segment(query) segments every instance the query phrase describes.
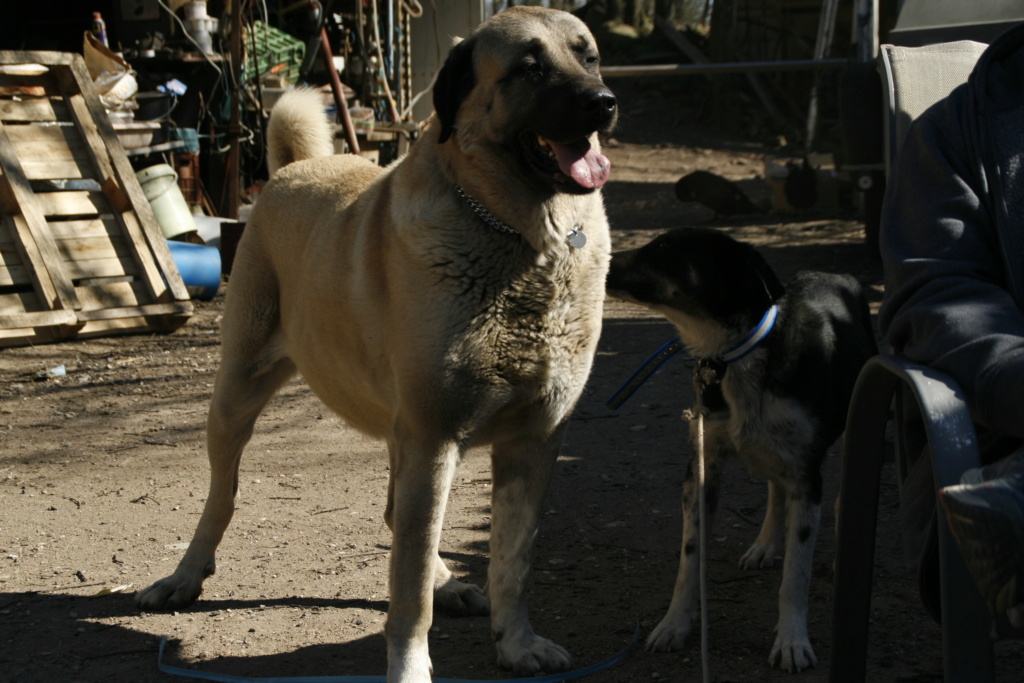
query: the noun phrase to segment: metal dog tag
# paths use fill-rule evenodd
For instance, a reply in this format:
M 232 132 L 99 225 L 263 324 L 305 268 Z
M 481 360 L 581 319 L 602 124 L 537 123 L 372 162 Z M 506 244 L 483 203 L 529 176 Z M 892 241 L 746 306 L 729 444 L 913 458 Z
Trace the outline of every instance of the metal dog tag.
M 568 234 L 568 242 L 571 247 L 577 249 L 584 247 L 587 241 L 587 237 L 580 226 L 575 226 Z

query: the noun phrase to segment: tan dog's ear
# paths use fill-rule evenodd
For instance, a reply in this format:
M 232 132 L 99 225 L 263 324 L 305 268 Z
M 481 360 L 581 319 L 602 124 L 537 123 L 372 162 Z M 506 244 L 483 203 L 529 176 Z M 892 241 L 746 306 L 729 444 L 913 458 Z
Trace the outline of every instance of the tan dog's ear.
M 456 43 L 450 52 L 443 67 L 438 74 L 434 87 L 433 94 L 434 107 L 442 126 L 438 142 L 443 143 L 448 140 L 453 131 L 458 110 L 462 102 L 476 84 L 473 69 L 473 40 L 465 40 Z

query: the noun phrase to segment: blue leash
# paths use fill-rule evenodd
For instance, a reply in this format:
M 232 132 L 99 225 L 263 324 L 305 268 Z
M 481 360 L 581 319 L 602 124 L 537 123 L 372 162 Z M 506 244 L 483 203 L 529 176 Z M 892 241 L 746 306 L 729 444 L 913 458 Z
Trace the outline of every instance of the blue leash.
M 167 636 L 163 636 L 160 641 L 158 655 L 158 669 L 166 673 L 178 676 L 221 683 L 386 683 L 386 676 L 382 675 L 277 677 L 254 677 L 204 672 L 167 665 L 162 662 Z M 496 680 L 479 680 L 440 678 L 433 678 L 433 683 L 521 683 L 527 680 L 531 683 L 560 683 L 585 677 L 611 667 L 622 660 L 640 639 L 641 629 L 638 623 L 632 640 L 625 648 L 606 661 L 561 674 L 555 674 L 539 677 Z
M 641 367 L 607 400 L 606 405 L 614 410 L 620 407 L 669 359 L 684 347 L 683 342 L 678 338 L 666 343 L 640 366 Z M 741 341 L 734 347 L 717 357 L 705 360 L 718 360 L 725 365 L 745 357 L 760 345 L 772 330 L 777 320 L 779 309 L 774 302 L 764 314 L 756 327 Z
M 662 365 L 684 347 L 682 341 L 677 338 L 666 343 L 640 366 L 641 367 L 607 400 L 606 405 L 613 410 L 620 408 Z

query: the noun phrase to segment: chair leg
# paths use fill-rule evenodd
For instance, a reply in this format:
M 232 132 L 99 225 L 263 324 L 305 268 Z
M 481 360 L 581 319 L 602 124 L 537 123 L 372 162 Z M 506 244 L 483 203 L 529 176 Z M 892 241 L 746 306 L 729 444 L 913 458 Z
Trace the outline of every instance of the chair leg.
M 892 397 L 898 380 L 873 359 L 865 367 L 858 379 L 850 406 L 842 448 L 842 476 L 837 525 L 831 654 L 829 683 L 861 683 L 865 680 L 874 554 L 880 481 L 885 451 L 885 429 Z
M 943 665 L 945 683 L 986 683 L 994 680 L 994 643 L 992 635 L 992 618 L 960 553 L 940 506 L 939 515 L 939 550 L 942 615 Z
M 994 680 L 994 645 L 992 635 L 992 618 L 961 555 L 945 516 L 942 506 L 936 501 L 938 528 L 944 683 L 982 683 Z M 898 371 L 906 383 L 912 387 L 922 413 L 930 417 L 923 423 L 932 460 L 935 490 L 958 483 L 963 471 L 981 464 L 974 427 L 960 390 L 952 379 L 927 367 L 900 365 Z
M 994 643 L 992 635 L 992 618 L 967 567 L 947 521 L 943 507 L 936 502 L 939 533 L 940 590 L 941 597 L 944 683 L 981 683 L 994 680 Z M 965 470 L 981 465 L 977 451 L 960 448 L 946 448 L 943 439 L 952 436 L 936 434 L 932 453 L 936 491 L 945 486 L 959 483 L 959 477 Z
M 973 425 L 957 383 L 942 373 L 890 355 L 871 358 L 858 377 L 849 411 L 842 453 L 843 465 L 837 541 L 830 683 L 864 683 L 866 672 L 867 642 L 879 483 L 883 457 L 884 432 L 890 404 L 898 386 L 907 386 L 918 403 L 932 460 L 935 490 L 957 483 L 963 471 L 981 464 Z M 943 509 L 937 502 L 944 683 L 980 683 L 994 681 L 993 621 L 967 568 L 947 522 Z

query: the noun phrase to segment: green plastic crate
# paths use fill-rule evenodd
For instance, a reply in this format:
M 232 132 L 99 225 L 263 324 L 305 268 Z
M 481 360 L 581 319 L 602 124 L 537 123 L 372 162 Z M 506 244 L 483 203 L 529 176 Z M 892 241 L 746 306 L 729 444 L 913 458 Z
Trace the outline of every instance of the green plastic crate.
M 244 45 L 247 54 L 243 64 L 243 76 L 246 82 L 252 82 L 267 75 L 280 64 L 285 67 L 276 73 L 285 77 L 293 84 L 299 83 L 301 65 L 305 54 L 305 44 L 292 36 L 257 19 L 250 30 L 246 27 Z

